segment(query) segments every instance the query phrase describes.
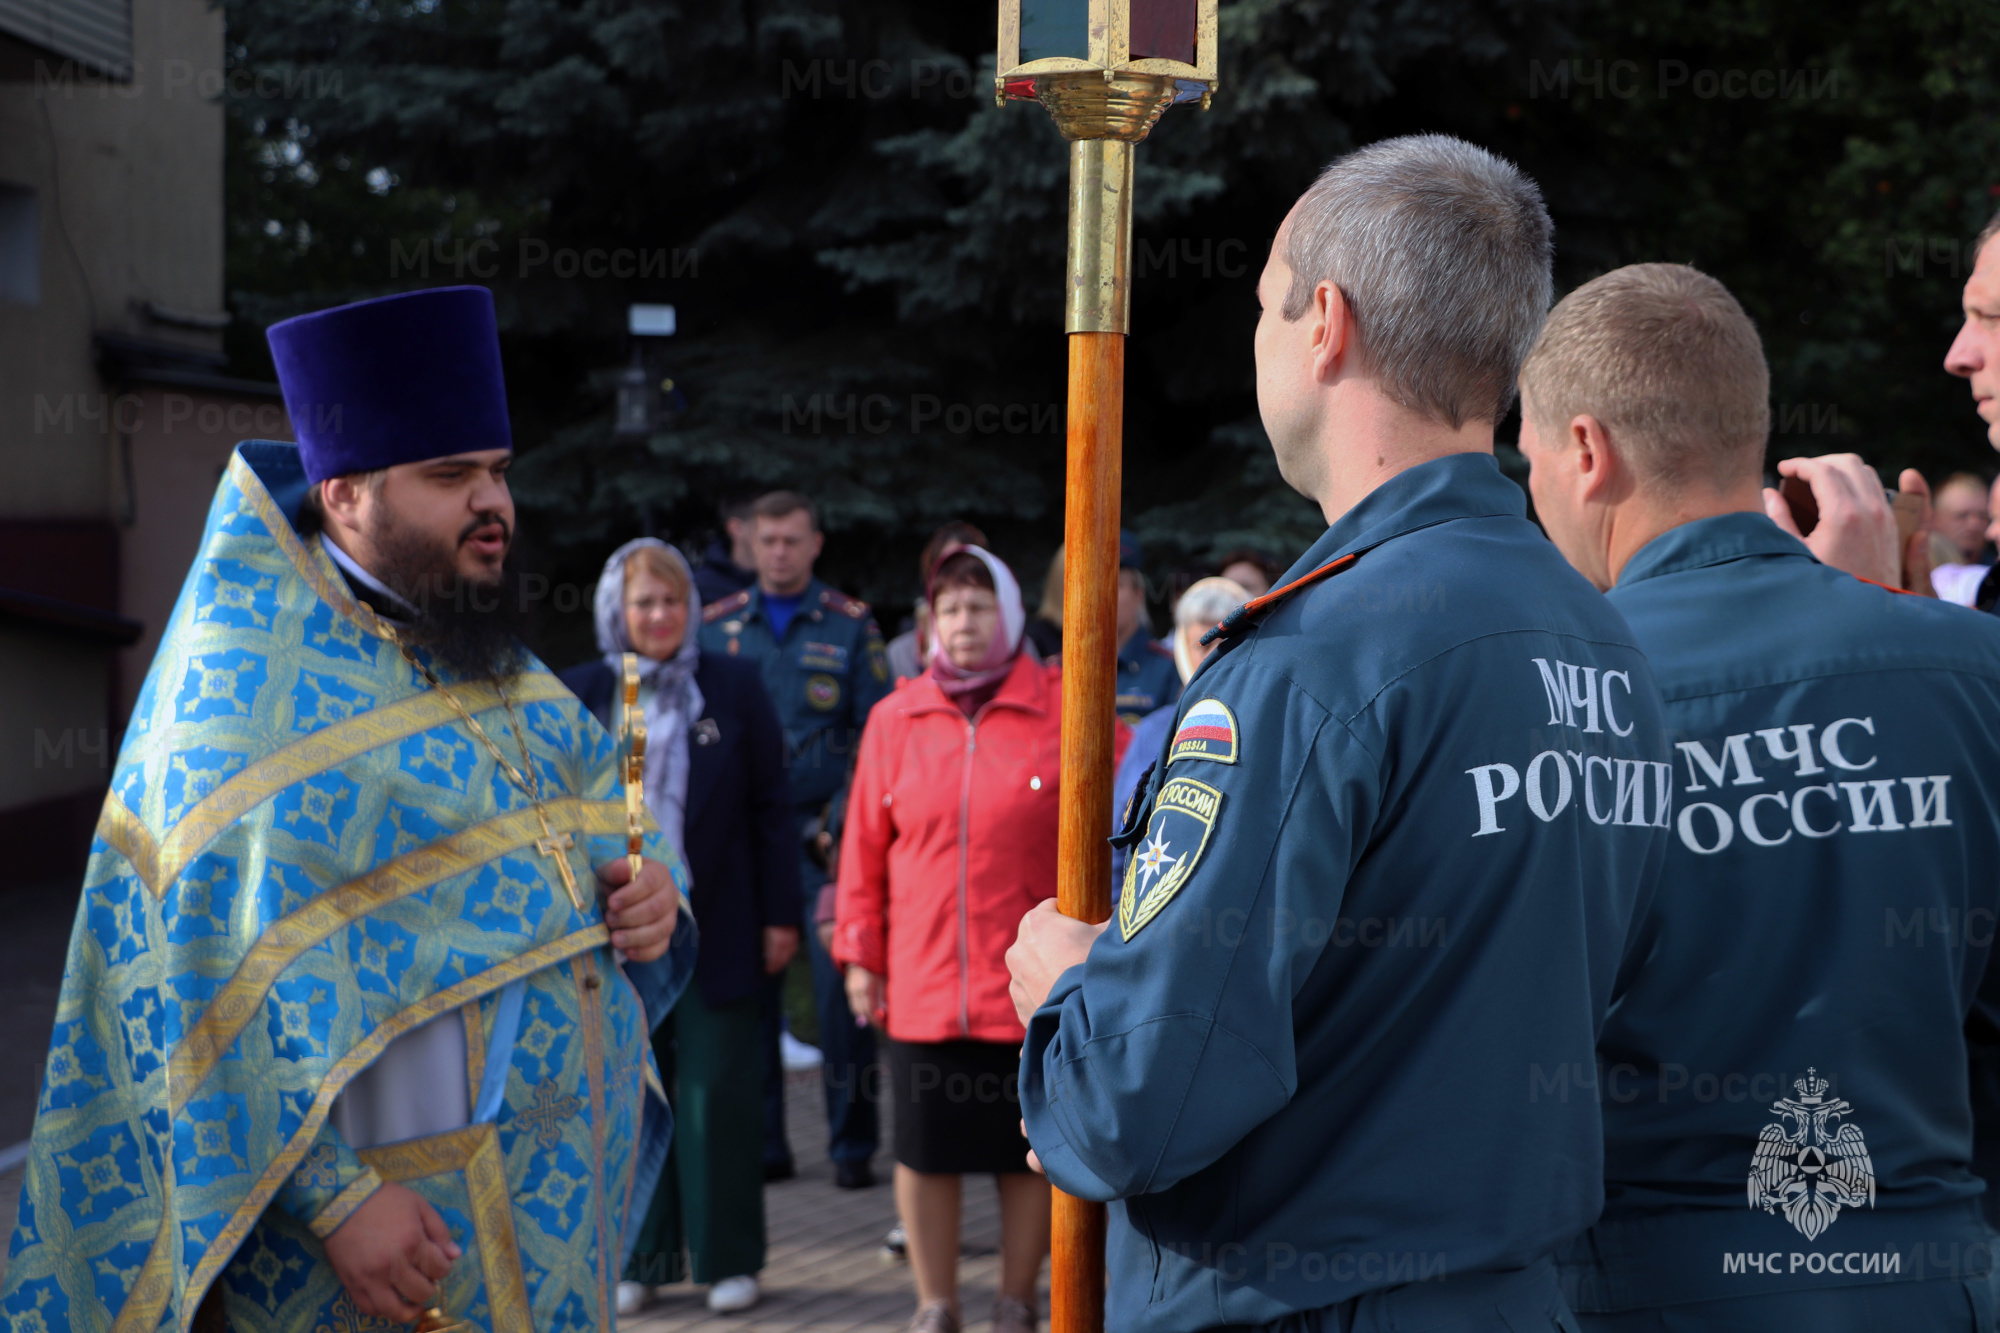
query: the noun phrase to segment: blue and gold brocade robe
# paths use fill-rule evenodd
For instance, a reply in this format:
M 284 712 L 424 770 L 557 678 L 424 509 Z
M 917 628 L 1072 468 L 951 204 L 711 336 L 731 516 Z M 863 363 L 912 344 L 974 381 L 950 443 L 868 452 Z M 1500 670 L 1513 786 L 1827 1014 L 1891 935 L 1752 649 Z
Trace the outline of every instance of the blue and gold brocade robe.
M 16 1332 L 187 1329 L 206 1292 L 218 1287 L 233 1331 L 329 1333 L 380 1325 L 353 1310 L 320 1244 L 385 1179 L 401 1180 L 437 1206 L 465 1252 L 444 1284 L 444 1308 L 493 1333 L 610 1330 L 626 1225 L 642 1213 L 669 1130 L 647 1034 L 693 971 L 693 922 L 683 914 L 667 958 L 626 972 L 609 949 L 591 867 L 623 853 L 624 817 L 611 738 L 539 661 L 507 684 L 555 831 L 575 838 L 567 855 L 587 908 L 577 912 L 548 853 L 534 809 L 452 708 L 381 636 L 315 539 L 300 540 L 289 517 L 305 485 L 295 446 L 254 441 L 238 448 L 213 502 L 201 547 L 133 712 L 97 832 L 75 924 L 0 1305 L 0 1320 Z M 439 1017 L 466 1024 L 468 1103 L 477 1104 L 489 1057 L 506 1066 L 497 1116 L 462 1129 L 356 1153 L 327 1122 L 334 1097 L 396 1037 Z M 518 768 L 515 729 L 492 683 L 450 687 Z M 647 849 L 687 885 L 681 862 L 655 835 Z

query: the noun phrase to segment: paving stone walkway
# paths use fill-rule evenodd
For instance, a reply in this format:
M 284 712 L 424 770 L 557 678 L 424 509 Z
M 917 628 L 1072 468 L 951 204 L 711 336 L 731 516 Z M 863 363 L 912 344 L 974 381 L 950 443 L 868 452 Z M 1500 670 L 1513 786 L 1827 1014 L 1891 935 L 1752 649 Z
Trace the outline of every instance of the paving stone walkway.
M 788 1124 L 801 1174 L 793 1180 L 766 1186 L 768 1265 L 763 1275 L 764 1301 L 741 1315 L 713 1315 L 705 1307 L 705 1291 L 686 1283 L 661 1289 L 659 1300 L 638 1317 L 621 1321 L 621 1329 L 636 1333 L 674 1333 L 698 1329 L 705 1333 L 759 1333 L 808 1329 L 839 1333 L 900 1333 L 916 1305 L 906 1264 L 880 1257 L 881 1241 L 896 1219 L 886 1150 L 875 1158 L 880 1184 L 866 1191 L 836 1189 L 824 1147 L 826 1137 L 817 1074 L 788 1075 Z M 997 1195 L 990 1177 L 966 1182 L 961 1265 L 961 1302 L 969 1330 L 988 1329 L 997 1270 L 998 1218 Z M 1039 1307 L 1047 1312 L 1046 1264 Z

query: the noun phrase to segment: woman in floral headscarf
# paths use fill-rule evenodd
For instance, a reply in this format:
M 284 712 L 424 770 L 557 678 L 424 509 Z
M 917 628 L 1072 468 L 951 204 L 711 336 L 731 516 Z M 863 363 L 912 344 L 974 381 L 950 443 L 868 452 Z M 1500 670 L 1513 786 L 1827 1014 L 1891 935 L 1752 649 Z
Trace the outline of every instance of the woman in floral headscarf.
M 689 868 L 701 943 L 695 978 L 670 1015 L 655 1015 L 654 1049 L 677 1115 L 676 1135 L 619 1289 L 621 1315 L 642 1307 L 652 1286 L 687 1276 L 710 1286 L 708 1304 L 719 1312 L 743 1310 L 756 1302 L 765 1254 L 762 1149 L 762 1062 L 742 1054 L 757 1047 L 758 991 L 765 975 L 783 971 L 799 943 L 800 893 L 782 729 L 754 664 L 698 652 L 699 599 L 686 560 L 671 546 L 648 537 L 622 546 L 608 560 L 595 597 L 599 659 L 564 672 L 562 678 L 614 735 L 620 722 L 623 653 L 638 655 L 648 742 L 644 783 L 648 807 Z

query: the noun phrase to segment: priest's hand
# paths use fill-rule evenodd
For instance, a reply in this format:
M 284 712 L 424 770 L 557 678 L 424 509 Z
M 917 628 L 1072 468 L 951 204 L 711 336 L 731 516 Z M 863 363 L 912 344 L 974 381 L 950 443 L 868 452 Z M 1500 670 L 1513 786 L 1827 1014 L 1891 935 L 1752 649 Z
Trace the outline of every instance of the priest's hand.
M 418 1194 L 399 1184 L 385 1181 L 323 1244 L 335 1273 L 361 1313 L 403 1325 L 420 1320 L 425 1307 L 435 1303 L 439 1285 L 461 1253 L 438 1212 Z
M 652 962 L 665 954 L 677 924 L 680 897 L 666 865 L 650 859 L 644 860 L 638 880 L 633 883 L 628 858 L 621 857 L 594 868 L 600 882 L 611 891 L 605 903 L 605 922 L 612 932 L 611 943 L 632 961 Z
M 1053 899 L 1043 900 L 1022 917 L 1015 942 L 1004 956 L 1010 975 L 1010 997 L 1024 1026 L 1043 1003 L 1063 972 L 1084 961 L 1106 923 L 1090 924 L 1061 915 Z

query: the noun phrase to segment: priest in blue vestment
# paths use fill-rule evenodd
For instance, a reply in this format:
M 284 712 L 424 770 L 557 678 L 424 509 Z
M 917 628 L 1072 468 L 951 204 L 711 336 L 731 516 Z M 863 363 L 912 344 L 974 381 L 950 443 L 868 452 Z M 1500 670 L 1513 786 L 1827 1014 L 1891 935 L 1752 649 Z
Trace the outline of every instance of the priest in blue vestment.
M 462 286 L 361 302 L 273 325 L 269 337 L 298 444 L 252 441 L 238 447 L 218 488 L 197 555 L 128 724 L 85 875 L 0 1302 L 0 1322 L 18 1332 L 229 1328 L 240 1333 L 329 1333 L 415 1322 L 429 1309 L 495 1333 L 612 1329 L 617 1278 L 671 1130 L 647 1036 L 691 975 L 695 942 L 683 864 L 654 832 L 633 875 L 615 741 L 518 639 L 521 590 L 506 560 L 515 517 L 505 478 L 512 452 L 491 294 Z

